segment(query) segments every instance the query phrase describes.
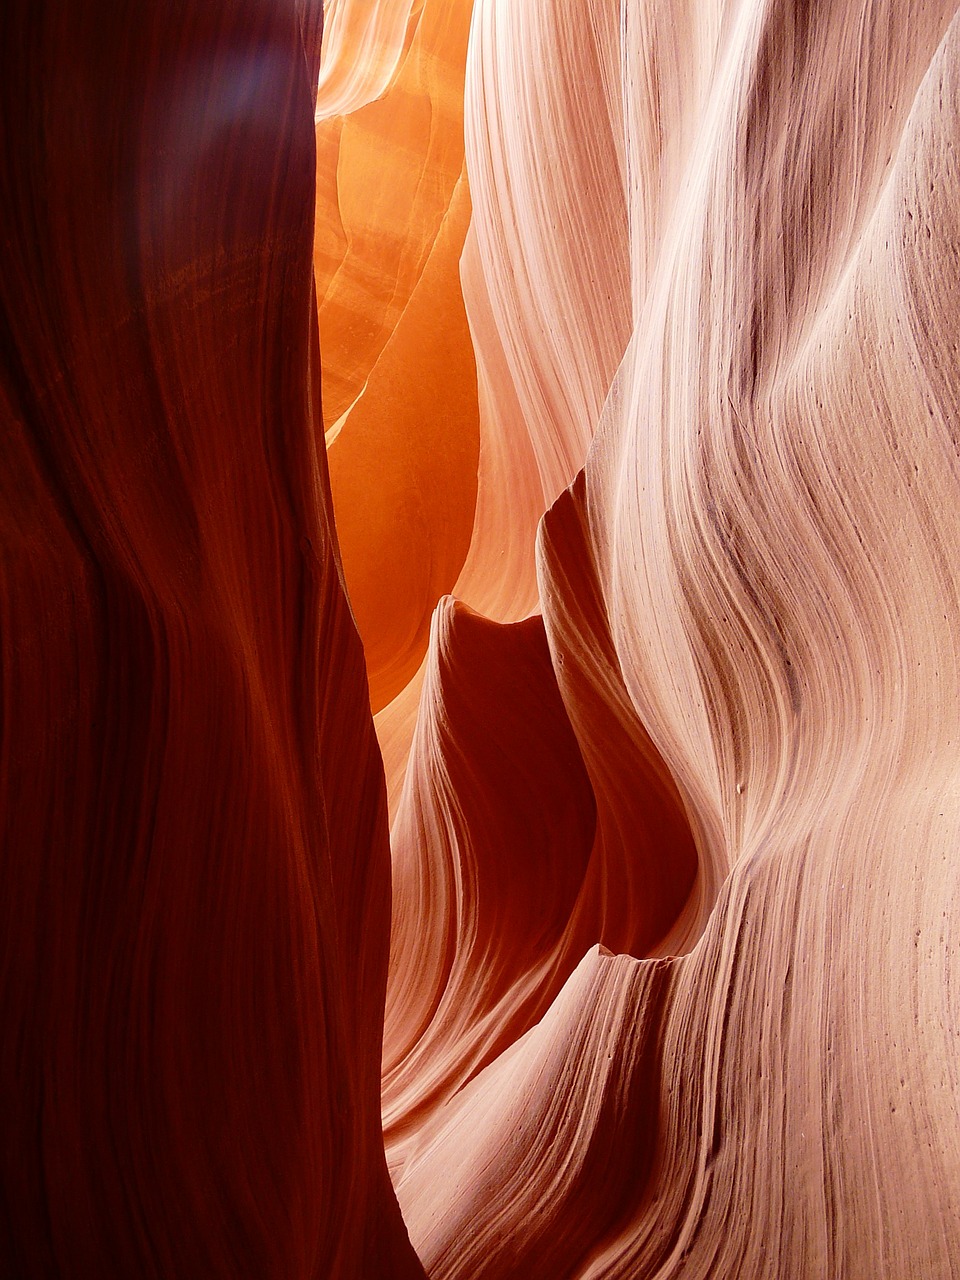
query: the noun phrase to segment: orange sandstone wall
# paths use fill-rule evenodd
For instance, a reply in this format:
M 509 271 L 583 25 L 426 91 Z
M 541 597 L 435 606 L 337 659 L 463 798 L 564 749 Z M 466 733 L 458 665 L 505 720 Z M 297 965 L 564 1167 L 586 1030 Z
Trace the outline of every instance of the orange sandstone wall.
M 324 374 L 324 415 L 334 507 L 351 603 L 365 648 L 373 710 L 380 711 L 403 690 L 424 659 L 433 605 L 454 585 L 468 550 L 476 503 L 479 430 L 476 368 L 460 283 L 459 261 L 471 214 L 463 147 L 463 81 L 470 13 L 468 0 L 428 0 L 408 17 L 404 43 L 385 91 L 344 114 L 339 97 L 327 105 L 322 84 L 317 123 L 317 213 L 315 255 Z M 354 5 L 337 13 L 344 23 L 344 47 L 330 67 L 364 65 L 367 46 L 346 21 L 396 20 L 396 6 Z M 368 41 L 380 51 L 391 48 L 386 34 Z M 375 94 L 384 76 L 366 90 Z

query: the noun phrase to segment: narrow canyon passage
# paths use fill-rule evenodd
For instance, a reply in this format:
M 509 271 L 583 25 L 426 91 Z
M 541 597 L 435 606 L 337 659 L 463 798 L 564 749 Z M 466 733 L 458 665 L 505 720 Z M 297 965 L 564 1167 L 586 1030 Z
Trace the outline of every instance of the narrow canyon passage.
M 0 582 L 0 1011 L 0 1276 L 434 1280 L 938 1280 L 960 1274 L 960 857 L 960 16 L 955 0 L 332 0 L 7 3 L 0 7 L 0 409 L 3 425 Z

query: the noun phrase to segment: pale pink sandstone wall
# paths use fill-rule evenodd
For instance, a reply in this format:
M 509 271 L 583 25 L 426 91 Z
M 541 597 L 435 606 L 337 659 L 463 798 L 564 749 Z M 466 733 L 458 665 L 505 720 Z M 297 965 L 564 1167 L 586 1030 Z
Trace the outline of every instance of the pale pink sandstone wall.
M 481 453 L 476 525 L 455 595 L 502 623 L 542 611 L 553 674 L 531 667 L 540 623 L 495 628 L 444 602 L 437 613 L 407 777 L 393 826 L 395 915 L 387 1012 L 385 1118 L 393 1174 L 413 1240 L 432 1277 L 949 1276 L 960 1264 L 956 982 L 958 523 L 959 32 L 952 4 L 513 4 L 477 0 L 467 62 L 465 122 L 473 217 L 461 267 L 479 374 Z M 585 462 L 583 473 L 541 521 L 536 557 L 538 598 L 530 593 L 531 530 Z M 580 752 L 562 757 L 553 680 Z

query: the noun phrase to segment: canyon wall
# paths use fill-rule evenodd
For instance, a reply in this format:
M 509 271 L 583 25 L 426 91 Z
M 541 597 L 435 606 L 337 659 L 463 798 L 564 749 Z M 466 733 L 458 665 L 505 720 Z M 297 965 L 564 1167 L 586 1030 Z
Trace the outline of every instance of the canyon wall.
M 0 1274 L 11 1277 L 420 1276 L 386 1171 L 377 1103 L 391 894 L 385 794 L 361 651 L 344 592 L 322 442 L 313 248 L 316 92 L 322 16 L 319 5 L 241 2 L 40 7 L 15 0 L 0 13 L 3 265 L 0 275 L 0 388 L 4 432 L 2 629 L 3 691 L 0 1095 L 3 1099 Z
M 2 413 L 2 959 L 0 1274 L 549 1280 L 960 1276 L 958 1073 L 960 742 L 960 23 L 955 0 L 473 0 L 330 0 L 322 54 L 320 6 L 303 0 L 49 10 L 15 0 L 0 11 Z

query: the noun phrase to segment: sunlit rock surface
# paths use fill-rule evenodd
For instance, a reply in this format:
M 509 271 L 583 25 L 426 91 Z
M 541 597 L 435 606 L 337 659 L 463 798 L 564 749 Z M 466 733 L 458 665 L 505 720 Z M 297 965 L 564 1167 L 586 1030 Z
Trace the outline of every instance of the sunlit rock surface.
M 918 1280 L 960 1275 L 960 936 L 960 592 L 960 23 L 954 0 L 837 0 L 830 4 L 703 0 L 373 0 L 330 3 L 325 52 L 312 5 L 243 3 L 55 18 L 17 0 L 1 11 L 4 247 L 0 389 L 9 444 L 3 496 L 3 1005 L 4 1191 L 0 1201 L 0 1274 L 621 1280 L 724 1277 Z
M 500 517 L 501 541 L 482 555 L 477 533 L 455 595 L 504 623 L 525 609 L 541 612 L 554 676 L 541 724 L 558 691 L 590 782 L 592 808 L 567 776 L 532 827 L 491 769 L 489 742 L 524 702 L 506 689 L 492 622 L 480 657 L 448 601 L 439 606 L 407 773 L 394 824 L 394 920 L 388 1000 L 383 1112 L 390 1164 L 410 1234 L 431 1277 L 951 1276 L 960 1265 L 956 1036 L 957 743 L 958 383 L 958 25 L 951 5 L 731 5 L 517 6 L 478 0 L 467 61 L 465 128 L 474 217 L 461 268 L 478 361 L 483 495 L 484 457 L 516 457 L 510 483 L 527 496 Z M 551 774 L 527 715 L 495 758 Z M 541 866 L 535 921 L 520 927 L 530 871 Z M 571 803 L 562 841 L 549 825 Z M 523 595 L 534 563 L 539 594 Z
M 373 709 L 378 712 L 406 687 L 425 655 L 431 612 L 438 598 L 454 586 L 468 549 L 476 505 L 479 422 L 476 367 L 460 285 L 459 262 L 470 218 L 462 129 L 463 80 L 470 15 L 467 0 L 428 0 L 407 18 L 401 50 L 393 48 L 401 28 L 397 3 L 361 6 L 355 2 L 335 10 L 337 38 L 344 44 L 324 67 L 317 121 L 317 224 L 315 253 L 324 372 L 323 399 L 333 501 L 351 603 L 365 648 Z M 332 92 L 338 69 L 356 86 L 369 51 L 373 50 L 361 104 L 343 114 L 346 91 Z M 388 53 L 395 64 L 385 88 L 382 84 Z

